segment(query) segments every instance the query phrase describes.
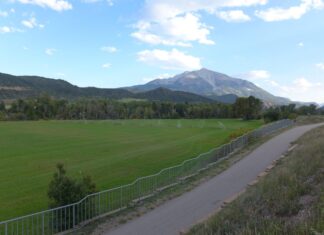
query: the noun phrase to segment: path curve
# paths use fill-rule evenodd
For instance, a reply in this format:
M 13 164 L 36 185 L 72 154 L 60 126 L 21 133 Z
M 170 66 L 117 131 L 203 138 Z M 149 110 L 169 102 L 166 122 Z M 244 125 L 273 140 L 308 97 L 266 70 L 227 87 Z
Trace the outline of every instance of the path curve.
M 221 207 L 223 201 L 242 191 L 251 181 L 255 180 L 260 173 L 264 171 L 273 161 L 278 159 L 288 150 L 290 143 L 296 140 L 308 131 L 324 124 L 314 124 L 312 125 L 300 126 L 286 131 L 264 143 L 244 158 L 223 172 L 197 187 L 191 191 L 169 201 L 138 218 L 135 219 L 110 231 L 105 232 L 102 234 L 109 235 L 174 235 L 178 234 L 182 231 L 188 229 L 202 219 L 214 212 Z

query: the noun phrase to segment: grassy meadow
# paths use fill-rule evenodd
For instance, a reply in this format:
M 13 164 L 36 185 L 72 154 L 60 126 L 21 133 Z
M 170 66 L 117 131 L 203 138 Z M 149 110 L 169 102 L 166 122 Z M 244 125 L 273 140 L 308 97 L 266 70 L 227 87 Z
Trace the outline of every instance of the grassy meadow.
M 230 137 L 240 132 L 254 129 L 262 125 L 262 121 L 221 120 L 129 120 L 85 121 L 56 121 L 0 122 L 0 221 L 11 218 L 46 209 L 48 204 L 47 195 L 48 184 L 55 170 L 55 165 L 59 162 L 64 163 L 69 174 L 75 177 L 85 174 L 91 175 L 99 190 L 106 189 L 130 182 L 141 176 L 145 176 L 157 172 L 163 168 L 177 164 L 224 143 L 228 141 Z

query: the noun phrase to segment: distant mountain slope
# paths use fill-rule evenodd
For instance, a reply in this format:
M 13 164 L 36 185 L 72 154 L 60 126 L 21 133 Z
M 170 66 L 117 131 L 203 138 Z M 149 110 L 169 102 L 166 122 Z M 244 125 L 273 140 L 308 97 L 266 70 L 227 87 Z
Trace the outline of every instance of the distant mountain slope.
M 20 98 L 33 97 L 45 93 L 57 98 L 67 98 L 69 99 L 81 97 L 98 97 L 111 98 L 128 97 L 132 97 L 133 93 L 124 89 L 102 89 L 89 87 L 87 88 L 80 88 L 69 83 L 63 80 L 57 79 L 52 79 L 35 76 L 16 76 L 0 73 L 0 99 L 13 99 Z
M 157 79 L 143 85 L 140 85 L 127 88 L 128 90 L 136 92 L 141 92 L 151 90 L 156 88 L 161 87 L 173 90 L 184 91 L 193 93 L 211 98 L 224 95 L 234 95 L 240 97 L 254 96 L 258 98 L 263 100 L 266 104 L 286 104 L 290 103 L 289 99 L 284 98 L 275 96 L 271 94 L 250 82 L 242 79 L 235 78 L 216 72 L 204 68 L 197 71 L 185 72 L 175 76 L 168 79 Z
M 186 92 L 176 91 L 170 91 L 172 90 L 158 88 L 154 90 L 138 93 L 134 93 L 125 89 L 118 88 L 116 89 L 107 89 L 91 87 L 81 88 L 59 79 L 52 79 L 35 76 L 16 76 L 0 73 L 0 99 L 6 99 L 6 100 L 22 98 L 35 97 L 45 93 L 56 98 L 75 99 L 84 97 L 93 98 L 99 98 L 120 99 L 129 98 L 150 100 L 159 101 L 182 102 L 213 102 L 213 100 L 199 95 Z
M 156 88 L 158 89 L 150 90 L 145 92 L 139 93 L 134 94 L 136 98 L 140 99 L 144 99 L 156 101 L 163 101 L 182 102 L 196 102 L 207 103 L 214 102 L 214 100 L 206 97 L 191 93 L 187 92 L 179 91 L 174 91 L 164 88 Z
M 214 95 L 208 96 L 210 98 L 218 102 L 222 103 L 231 104 L 235 103 L 238 97 L 239 96 L 231 94 L 228 94 L 219 96 Z

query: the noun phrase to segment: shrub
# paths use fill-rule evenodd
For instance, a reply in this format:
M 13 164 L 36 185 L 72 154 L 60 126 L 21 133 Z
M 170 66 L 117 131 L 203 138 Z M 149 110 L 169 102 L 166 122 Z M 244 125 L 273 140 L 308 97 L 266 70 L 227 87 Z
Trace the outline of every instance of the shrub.
M 227 140 L 226 138 L 226 141 L 223 142 L 226 143 L 235 139 L 241 136 L 242 136 L 252 130 L 248 128 L 240 128 L 236 130 L 232 132 L 231 132 Z
M 69 204 L 74 203 L 80 200 L 89 194 L 96 192 L 96 185 L 92 181 L 91 176 L 85 176 L 80 180 L 76 180 L 71 178 L 67 176 L 66 171 L 63 164 L 59 163 L 56 165 L 58 171 L 54 173 L 53 178 L 49 185 L 48 191 L 48 195 L 50 202 L 50 207 L 52 208 L 62 206 Z

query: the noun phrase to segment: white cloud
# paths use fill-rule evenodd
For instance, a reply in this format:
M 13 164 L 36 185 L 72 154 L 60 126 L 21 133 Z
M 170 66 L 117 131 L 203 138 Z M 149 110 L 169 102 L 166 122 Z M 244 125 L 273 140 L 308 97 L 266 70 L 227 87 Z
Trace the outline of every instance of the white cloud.
M 53 10 L 58 11 L 71 10 L 72 8 L 72 4 L 65 0 L 17 0 L 20 2 L 24 4 L 30 4 L 37 5 L 44 8 L 49 8 Z
M 324 4 L 323 0 L 305 0 L 307 3 L 307 1 L 310 2 L 310 3 L 314 9 L 318 9 L 319 10 L 324 9 Z
M 54 54 L 57 50 L 53 48 L 47 48 L 45 51 L 46 54 L 50 56 L 54 55 Z
M 164 79 L 169 78 L 175 76 L 168 73 L 163 73 L 165 74 L 161 74 L 157 76 L 151 77 L 146 77 L 141 80 L 144 80 L 142 81 L 146 83 L 156 79 Z
M 59 72 L 57 74 L 58 77 L 65 77 L 66 75 L 66 74 Z
M 82 0 L 82 2 L 89 3 L 95 3 L 104 1 L 104 0 Z M 111 0 L 105 0 L 105 2 L 110 6 L 113 6 L 114 4 L 115 3 Z
M 0 33 L 8 33 L 12 32 L 12 29 L 11 28 L 7 26 L 2 26 L 4 27 L 0 27 Z
M 324 8 L 324 4 L 322 0 L 302 0 L 300 5 L 287 8 L 280 8 L 278 7 L 270 8 L 266 10 L 257 11 L 256 10 L 255 15 L 260 18 L 267 22 L 281 21 L 286 20 L 297 20 L 301 18 L 301 17 L 309 11 L 313 9 L 322 9 Z
M 201 63 L 200 58 L 195 57 L 190 55 L 188 55 L 176 49 L 172 49 L 171 51 L 168 51 L 156 49 L 154 50 L 145 50 L 138 53 L 138 60 L 147 64 L 157 66 L 163 69 L 186 70 L 192 70 L 199 69 L 202 67 Z
M 29 19 L 31 20 L 25 20 L 21 22 L 24 26 L 30 28 L 34 28 L 37 24 L 36 23 L 36 19 L 34 18 Z
M 154 19 L 163 19 L 172 17 L 189 12 L 206 11 L 209 13 L 215 13 L 218 9 L 222 8 L 233 7 L 246 7 L 260 5 L 264 5 L 268 3 L 268 0 L 217 0 L 219 1 L 211 0 L 153 0 L 146 0 L 146 8 L 150 17 Z
M 275 81 L 271 78 L 272 76 L 270 72 L 266 70 L 253 70 L 239 75 L 237 76 L 252 82 L 259 87 L 262 87 L 266 89 L 267 90 L 269 86 L 276 87 L 276 88 L 280 86 L 278 82 Z
M 156 45 L 160 44 L 164 45 L 175 46 L 191 46 L 191 42 L 197 41 L 201 44 L 209 45 L 213 45 L 215 43 L 211 40 L 207 38 L 210 33 L 210 27 L 207 26 L 200 22 L 200 16 L 190 13 L 186 13 L 185 15 L 169 18 L 158 21 L 148 22 L 150 21 L 139 21 L 134 27 L 138 30 L 130 35 L 143 42 Z
M 320 68 L 320 69 L 324 70 L 324 63 L 319 63 L 315 65 L 317 66 L 316 67 Z
M 17 28 L 7 26 L 4 26 L 0 27 L 0 32 L 1 34 L 10 33 L 18 32 L 22 32 L 22 30 Z
M 255 80 L 269 79 L 271 76 L 270 72 L 265 70 L 253 70 L 251 71 L 250 71 L 246 73 L 241 75 L 241 77 L 246 78 L 244 79 Z
M 102 65 L 102 68 L 106 69 L 111 68 L 111 64 L 110 63 L 106 63 Z
M 105 52 L 112 53 L 113 53 L 117 52 L 117 48 L 116 48 L 112 46 L 105 46 L 101 47 L 101 50 Z
M 304 43 L 303 42 L 299 42 L 297 45 L 300 47 L 304 47 Z
M 267 82 L 269 82 L 272 86 L 277 87 L 281 86 L 278 84 L 280 83 L 278 83 L 275 81 L 271 80 L 267 80 Z
M 304 77 L 298 78 L 287 84 L 283 84 L 274 80 L 272 75 L 268 71 L 264 70 L 254 70 L 237 76 L 249 80 L 258 86 L 266 90 L 271 92 L 276 95 L 289 98 L 294 101 L 317 102 L 324 103 L 324 84 L 321 82 L 312 81 Z M 324 70 L 324 63 L 323 68 Z
M 324 94 L 323 92 L 324 88 L 324 84 L 317 82 L 313 82 L 303 77 L 302 77 L 295 80 L 288 86 L 281 86 L 277 87 L 278 92 L 279 90 L 279 95 L 291 98 L 293 100 L 299 101 L 316 102 L 323 103 L 324 101 Z
M 308 8 L 306 8 L 303 6 L 300 6 L 296 7 L 292 7 L 288 9 L 276 8 L 271 8 L 265 11 L 256 11 L 256 16 L 257 16 L 265 21 L 270 22 L 276 21 L 280 21 L 294 19 L 296 20 L 301 18 L 308 10 Z
M 313 84 L 305 78 L 303 77 L 301 78 L 299 78 L 293 81 L 293 84 L 297 87 L 301 89 L 306 90 L 312 87 L 313 86 L 315 86 L 315 84 Z
M 241 10 L 232 10 L 230 11 L 221 11 L 216 13 L 217 16 L 222 19 L 228 22 L 246 22 L 251 20 L 252 19 Z
M 82 2 L 87 3 L 96 3 L 101 1 L 103 0 L 82 0 Z
M 6 17 L 10 14 L 8 12 L 4 11 L 0 11 L 0 17 Z
M 193 42 L 197 42 L 201 44 L 210 45 L 214 44 L 213 40 L 209 38 L 212 27 L 204 24 L 198 14 L 201 12 L 206 12 L 210 14 L 216 14 L 220 9 L 236 7 L 247 7 L 267 4 L 269 0 L 146 0 L 144 10 L 144 17 L 140 20 L 138 22 L 135 27 L 137 30 L 131 34 L 135 38 L 146 43 L 155 45 L 182 46 L 186 47 L 191 46 Z M 250 19 L 242 10 L 238 10 L 234 11 L 219 11 L 221 12 L 219 17 L 232 22 L 247 21 Z
M 0 9 L 0 17 L 7 17 L 11 14 L 15 13 L 15 9 L 12 8 L 8 11 L 1 11 Z
M 25 27 L 30 28 L 32 28 L 30 29 L 37 27 L 42 28 L 46 27 L 42 24 L 38 24 L 36 18 L 34 17 L 32 17 L 28 20 L 24 20 L 21 22 Z

